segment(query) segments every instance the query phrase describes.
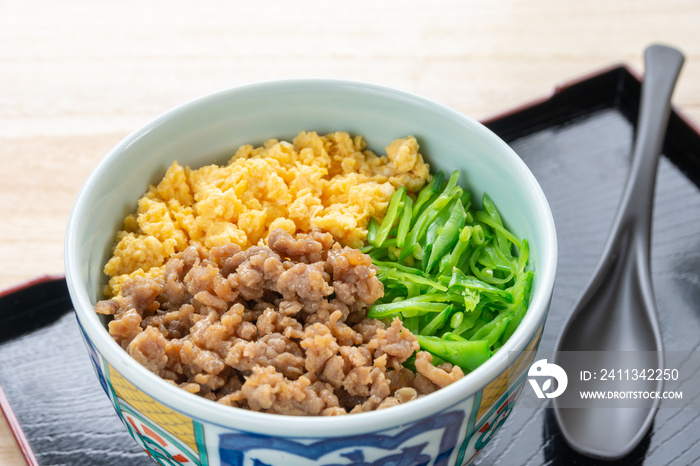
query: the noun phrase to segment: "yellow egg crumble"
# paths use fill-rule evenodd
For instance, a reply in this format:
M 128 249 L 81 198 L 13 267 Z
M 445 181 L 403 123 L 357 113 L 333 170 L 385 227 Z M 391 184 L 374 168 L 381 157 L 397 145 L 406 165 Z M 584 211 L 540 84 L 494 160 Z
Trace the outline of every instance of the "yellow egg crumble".
M 354 247 L 361 246 L 366 237 L 368 220 L 373 216 L 381 220 L 394 191 L 401 185 L 414 194 L 429 180 L 429 166 L 423 161 L 416 139 L 411 136 L 393 141 L 386 149 L 386 156 L 380 156 L 369 150 L 363 137 L 337 132 L 321 136 L 314 132 L 301 132 L 291 143 L 274 139 L 266 141 L 261 147 L 241 146 L 226 166 L 209 165 L 194 170 L 173 162 L 158 185 L 152 186 L 138 202 L 137 212 L 125 218 L 124 229 L 118 233 L 113 253 L 104 270 L 110 278 L 106 293 L 110 297 L 120 293 L 122 283 L 131 276 L 162 276 L 164 264 L 170 256 L 193 244 L 208 249 L 230 243 L 235 243 L 244 248 L 263 243 L 272 229 L 281 228 L 292 234 L 317 229 L 329 232 L 342 244 Z

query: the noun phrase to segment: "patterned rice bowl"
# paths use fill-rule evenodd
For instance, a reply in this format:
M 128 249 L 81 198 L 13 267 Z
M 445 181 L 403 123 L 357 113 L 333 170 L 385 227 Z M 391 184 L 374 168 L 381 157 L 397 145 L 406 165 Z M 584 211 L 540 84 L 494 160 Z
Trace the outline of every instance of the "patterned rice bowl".
M 531 357 L 540 340 L 553 289 L 557 258 L 557 239 L 551 211 L 542 190 L 524 163 L 503 141 L 479 123 L 447 107 L 413 94 L 368 83 L 321 79 L 300 79 L 260 83 L 218 92 L 170 110 L 125 138 L 98 164 L 79 193 L 68 224 L 65 248 L 67 282 L 82 334 L 98 379 L 130 435 L 160 465 L 460 465 L 469 464 L 492 438 L 511 412 L 525 381 Z M 270 138 L 284 139 L 309 130 L 323 133 L 340 130 L 363 135 L 369 147 L 379 152 L 395 138 L 414 134 L 433 171 L 462 171 L 476 200 L 486 190 L 512 231 L 530 242 L 530 260 L 535 276 L 529 310 L 516 332 L 490 360 L 456 383 L 404 405 L 373 412 L 331 417 L 301 417 L 274 415 L 227 407 L 191 394 L 168 383 L 138 364 L 110 338 L 103 319 L 93 311 L 107 280 L 101 271 L 109 255 L 115 232 L 150 183 L 156 182 L 173 160 L 194 167 L 221 160 L 223 154 L 243 144 L 261 142 Z

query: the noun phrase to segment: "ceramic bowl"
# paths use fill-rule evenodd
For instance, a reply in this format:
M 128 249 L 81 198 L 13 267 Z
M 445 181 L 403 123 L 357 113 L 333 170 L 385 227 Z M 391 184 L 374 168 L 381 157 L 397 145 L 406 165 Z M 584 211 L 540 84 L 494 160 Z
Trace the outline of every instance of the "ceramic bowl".
M 532 173 L 508 145 L 479 123 L 447 107 L 417 95 L 367 83 L 316 79 L 267 82 L 226 90 L 186 103 L 163 114 L 125 138 L 96 166 L 79 193 L 68 224 L 65 249 L 67 281 L 80 328 L 101 385 L 133 439 L 157 462 L 164 465 L 421 464 L 468 464 L 489 441 L 510 412 L 525 381 L 528 365 L 511 357 L 537 348 L 552 293 L 557 259 L 556 233 L 548 202 Z M 334 417 L 298 417 L 267 414 L 224 406 L 178 389 L 142 367 L 111 339 L 103 320 L 93 311 L 107 281 L 102 271 L 124 217 L 135 209 L 137 199 L 146 191 L 149 184 L 159 180 L 173 160 L 194 168 L 213 162 L 224 162 L 240 144 L 259 144 L 268 138 L 290 139 L 303 130 L 324 133 L 340 130 L 365 136 L 369 148 L 381 153 L 393 139 L 414 134 L 433 171 L 461 169 L 465 187 L 479 200 L 486 190 L 501 212 L 507 226 L 530 243 L 531 264 L 536 276 L 528 312 L 516 332 L 490 360 L 457 382 L 434 393 L 401 406 L 373 412 Z

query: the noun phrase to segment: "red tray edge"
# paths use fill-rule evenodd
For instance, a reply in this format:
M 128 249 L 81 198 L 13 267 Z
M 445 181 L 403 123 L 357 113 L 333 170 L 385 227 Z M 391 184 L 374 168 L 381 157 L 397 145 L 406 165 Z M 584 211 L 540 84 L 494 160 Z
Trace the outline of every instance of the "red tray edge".
M 11 405 L 0 385 L 0 412 L 5 418 L 17 445 L 28 466 L 40 466 L 27 439 L 21 426 L 13 411 Z

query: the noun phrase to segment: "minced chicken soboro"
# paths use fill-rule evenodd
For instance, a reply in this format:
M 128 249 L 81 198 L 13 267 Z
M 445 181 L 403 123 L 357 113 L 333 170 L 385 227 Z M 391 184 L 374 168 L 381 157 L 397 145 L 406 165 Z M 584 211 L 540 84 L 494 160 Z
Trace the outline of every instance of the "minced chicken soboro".
M 314 133 L 301 133 L 292 144 L 273 141 L 256 150 L 244 145 L 227 166 L 237 165 L 247 174 L 236 183 L 230 181 L 234 169 L 211 176 L 209 188 L 202 188 L 197 171 L 173 165 L 159 185 L 151 187 L 139 204 L 138 214 L 128 217 L 105 271 L 111 278 L 106 299 L 97 303 L 96 312 L 114 317 L 108 324 L 109 333 L 135 360 L 167 381 L 193 393 L 226 405 L 270 413 L 294 415 L 336 415 L 362 412 L 399 405 L 445 386 L 464 376 L 461 369 L 448 363 L 434 367 L 431 354 L 421 351 L 416 338 L 397 318 L 390 322 L 366 318 L 367 308 L 384 294 L 370 257 L 356 249 L 364 241 L 369 216 L 382 218 L 390 197 L 400 185 L 414 194 L 430 176 L 413 137 L 396 140 L 387 149 L 387 158 L 365 151 L 363 139 L 340 133 L 320 137 Z M 265 189 L 252 189 L 255 171 L 246 166 L 247 160 L 277 168 L 290 194 L 284 201 L 314 198 L 304 218 L 294 214 L 291 205 L 275 201 Z M 225 208 L 207 201 L 207 193 L 230 200 L 238 211 L 238 219 L 255 210 L 261 227 L 253 233 L 231 219 L 232 230 L 245 233 L 222 239 L 220 226 Z M 294 188 L 295 176 L 304 177 L 320 167 L 320 177 L 314 178 L 321 187 Z M 241 183 L 261 198 L 240 199 L 236 190 Z M 415 354 L 415 373 L 403 364 Z M 279 154 L 294 154 L 284 169 Z M 375 204 L 363 197 L 376 194 L 379 200 Z M 201 218 L 218 218 L 210 226 Z M 272 151 L 278 158 L 261 155 Z M 218 170 L 210 165 L 208 174 Z
M 163 279 L 136 277 L 125 282 L 120 297 L 98 302 L 97 312 L 116 316 L 109 324 L 110 334 L 140 363 L 158 375 L 188 391 L 227 405 L 271 413 L 297 415 L 335 415 L 361 412 L 393 406 L 429 393 L 462 377 L 463 373 L 458 366 L 433 367 L 430 353 L 418 351 L 415 363 L 417 375 L 402 364 L 419 349 L 417 338 L 396 319 L 388 326 L 379 320 L 366 318 L 366 308 L 384 293 L 370 257 L 356 249 L 340 246 L 329 233 L 315 232 L 293 236 L 280 229 L 274 229 L 266 246 L 255 246 L 244 250 L 233 244 L 213 248 L 208 252 L 193 245 L 167 262 Z

